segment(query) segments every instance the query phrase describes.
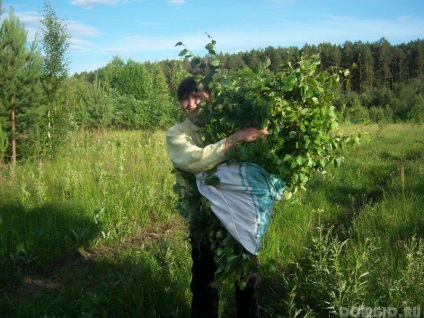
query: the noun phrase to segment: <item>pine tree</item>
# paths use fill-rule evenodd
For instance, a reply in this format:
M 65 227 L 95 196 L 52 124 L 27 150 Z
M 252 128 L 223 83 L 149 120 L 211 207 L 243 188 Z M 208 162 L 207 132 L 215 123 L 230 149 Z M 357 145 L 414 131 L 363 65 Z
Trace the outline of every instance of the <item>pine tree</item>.
M 41 60 L 41 56 L 34 41 L 27 48 L 27 33 L 24 26 L 14 14 L 13 8 L 10 8 L 9 17 L 3 21 L 0 30 L 0 102 L 3 106 L 1 115 L 5 124 L 4 130 L 8 133 L 8 137 L 10 141 L 12 162 L 16 164 L 17 154 L 17 148 L 18 144 L 23 142 L 31 133 L 40 117 L 42 91 L 40 81 L 42 67 Z
M 107 96 L 106 91 L 103 85 L 99 79 L 96 72 L 94 81 L 92 84 L 88 94 L 85 100 L 86 108 L 90 116 L 88 123 L 91 127 L 96 127 L 99 137 L 101 128 L 110 125 L 113 115 L 113 106 L 109 97 Z
M 375 44 L 376 60 L 377 74 L 379 78 L 380 84 L 383 87 L 387 88 L 391 88 L 391 77 L 392 79 L 391 68 L 392 56 L 391 47 L 390 43 L 384 38 L 382 38 Z
M 352 64 L 352 70 L 350 78 L 352 90 L 358 92 L 362 90 L 363 76 L 363 71 L 364 69 L 363 64 L 363 60 L 361 52 L 361 48 L 365 45 L 362 41 L 357 41 L 353 43 L 352 52 L 353 63 Z
M 321 61 L 321 67 L 323 70 L 327 70 L 331 67 L 335 67 L 333 66 L 339 67 L 341 63 L 341 51 L 339 46 L 324 42 L 324 43 L 319 44 L 318 47 L 320 53 Z
M 374 61 L 371 50 L 369 45 L 363 45 L 359 48 L 360 54 L 360 65 L 361 81 L 360 86 L 362 90 L 365 89 L 373 87 L 374 83 Z
M 392 69 L 392 87 L 390 88 L 394 89 L 396 85 L 400 85 L 398 84 L 407 78 L 407 64 L 406 55 L 405 53 L 400 46 L 399 46 L 391 48 L 393 52 Z
M 423 75 L 424 75 L 424 42 L 422 39 L 421 41 L 417 40 L 412 43 L 412 54 L 411 59 L 412 59 L 411 63 L 412 77 L 419 77 Z

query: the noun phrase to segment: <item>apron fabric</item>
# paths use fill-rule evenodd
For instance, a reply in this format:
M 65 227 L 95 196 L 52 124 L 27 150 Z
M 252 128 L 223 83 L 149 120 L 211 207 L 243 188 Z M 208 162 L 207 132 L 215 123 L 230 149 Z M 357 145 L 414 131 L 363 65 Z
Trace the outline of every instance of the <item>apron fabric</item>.
M 270 218 L 274 201 L 279 201 L 286 187 L 286 183 L 268 172 L 257 164 L 244 163 L 226 164 L 222 164 L 218 166 L 214 176 L 219 177 L 219 184 L 215 185 L 207 185 L 207 178 L 211 178 L 209 174 L 205 172 L 196 175 L 197 186 L 200 193 L 210 201 L 212 211 L 219 219 L 232 236 L 249 252 L 254 255 L 258 252 L 261 243 L 261 239 L 265 233 Z

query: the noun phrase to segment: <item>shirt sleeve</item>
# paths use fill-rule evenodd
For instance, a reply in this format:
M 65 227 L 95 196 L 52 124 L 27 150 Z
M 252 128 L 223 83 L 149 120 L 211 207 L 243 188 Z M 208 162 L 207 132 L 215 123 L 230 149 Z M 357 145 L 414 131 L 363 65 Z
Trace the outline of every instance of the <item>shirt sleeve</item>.
M 227 159 L 224 151 L 226 138 L 214 144 L 209 145 L 205 147 L 198 147 L 191 136 L 184 132 L 174 128 L 168 130 L 166 137 L 166 141 L 169 158 L 175 167 L 187 172 L 195 174 L 206 171 L 215 167 Z

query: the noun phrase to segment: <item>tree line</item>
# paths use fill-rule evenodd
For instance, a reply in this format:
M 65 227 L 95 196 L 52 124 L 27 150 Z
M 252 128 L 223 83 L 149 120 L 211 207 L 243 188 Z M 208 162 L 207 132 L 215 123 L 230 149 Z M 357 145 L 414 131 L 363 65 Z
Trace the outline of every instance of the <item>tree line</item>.
M 322 43 L 318 45 L 305 44 L 302 48 L 294 47 L 274 47 L 270 46 L 264 49 L 255 49 L 234 54 L 222 54 L 228 68 L 234 70 L 246 67 L 252 68 L 259 66 L 264 56 L 271 59 L 270 69 L 274 71 L 278 70 L 284 61 L 298 60 L 302 54 L 311 55 L 320 54 L 321 62 L 321 69 L 327 69 L 333 66 L 351 70 L 350 79 L 350 86 L 344 88 L 358 92 L 368 88 L 385 88 L 393 90 L 403 82 L 424 75 L 424 41 L 419 39 L 405 44 L 392 45 L 384 37 L 373 43 L 359 41 L 355 42 L 347 41 L 343 44 Z
M 14 162 L 18 159 L 54 153 L 54 149 L 66 143 L 66 139 L 74 130 L 83 128 L 96 130 L 100 137 L 103 129 L 164 129 L 181 119 L 175 96 L 177 86 L 182 79 L 195 71 L 194 60 L 177 59 L 154 62 L 139 62 L 132 59 L 126 61 L 115 55 L 108 64 L 94 71 L 69 75 L 67 52 L 70 43 L 65 20 L 58 19 L 53 7 L 45 0 L 41 29 L 37 39 L 29 44 L 25 27 L 14 14 L 12 7 L 9 11 L 9 16 L 3 18 L 2 5 L 0 1 L 0 162 Z M 424 122 L 424 41 L 419 39 L 405 44 L 393 45 L 383 38 L 374 43 L 353 42 L 347 41 L 342 45 L 327 43 L 316 45 L 305 44 L 302 48 L 292 47 L 270 47 L 242 52 L 218 54 L 223 66 L 231 71 L 260 68 L 264 60 L 268 60 L 270 71 L 277 72 L 283 63 L 298 61 L 302 55 L 320 54 L 320 69 L 336 67 L 350 70 L 350 74 L 337 89 L 340 97 L 335 106 L 343 113 L 344 121 L 357 122 L 369 121 L 378 122 L 394 122 L 403 121 Z M 205 54 L 200 60 L 209 59 Z
M 378 122 L 389 122 L 410 121 L 420 123 L 424 122 L 424 40 L 420 39 L 392 46 L 384 37 L 373 43 L 359 41 L 355 42 L 347 41 L 343 44 L 322 43 L 318 45 L 305 44 L 302 48 L 294 47 L 281 47 L 275 48 L 271 46 L 264 49 L 246 51 L 233 54 L 223 54 L 221 58 L 230 70 L 237 70 L 246 67 L 251 69 L 259 66 L 265 57 L 270 59 L 270 69 L 277 72 L 283 63 L 290 61 L 298 61 L 303 54 L 310 55 L 319 54 L 321 61 L 320 69 L 325 70 L 335 67 L 350 70 L 349 78 L 343 81 L 343 85 L 338 88 L 340 99 L 336 104 L 337 108 L 344 114 L 344 120 L 357 123 L 365 121 Z
M 234 72 L 246 69 L 252 70 L 261 66 L 265 60 L 269 60 L 269 70 L 278 73 L 283 63 L 299 61 L 302 55 L 319 54 L 321 62 L 319 68 L 324 71 L 334 67 L 349 70 L 349 75 L 338 88 L 339 99 L 335 104 L 344 116 L 343 120 L 356 123 L 367 121 L 382 123 L 409 121 L 420 123 L 424 122 L 424 40 L 419 39 L 405 44 L 391 45 L 385 38 L 373 43 L 353 42 L 347 41 L 342 45 L 327 43 L 316 45 L 305 44 L 302 48 L 292 47 L 270 47 L 235 53 L 225 53 L 217 54 L 224 68 Z M 170 95 L 169 100 L 174 103 L 175 90 L 179 80 L 186 75 L 196 72 L 195 65 L 208 60 L 208 55 L 190 61 L 169 60 L 152 63 L 148 62 L 141 63 L 131 60 L 125 62 L 117 56 L 104 67 L 92 72 L 85 72 L 73 75 L 74 77 L 92 84 L 97 77 L 107 87 L 124 95 L 132 95 L 141 100 L 146 100 L 148 90 L 144 90 L 149 86 L 142 83 L 148 76 L 161 77 L 155 81 L 159 86 L 153 86 L 158 92 L 163 88 L 162 93 L 152 92 L 154 96 Z M 165 127 L 171 118 L 179 115 L 172 112 L 173 106 L 161 112 L 161 121 L 155 121 L 155 115 L 150 111 L 151 124 Z M 122 119 L 116 118 L 112 126 L 139 128 L 135 122 L 127 121 L 126 125 Z M 137 77 L 137 68 L 147 70 L 144 76 Z M 164 108 L 168 103 L 161 103 Z M 148 72 L 153 69 L 153 73 Z

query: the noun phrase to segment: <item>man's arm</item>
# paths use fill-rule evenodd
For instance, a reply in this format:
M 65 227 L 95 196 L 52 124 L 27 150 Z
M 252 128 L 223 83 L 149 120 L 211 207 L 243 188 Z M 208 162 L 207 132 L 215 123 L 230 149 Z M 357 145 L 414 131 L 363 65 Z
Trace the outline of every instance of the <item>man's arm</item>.
M 197 173 L 206 171 L 215 167 L 226 160 L 225 147 L 226 139 L 222 140 L 217 143 L 209 145 L 203 148 L 196 145 L 196 144 L 191 136 L 177 129 L 171 129 L 167 131 L 166 141 L 169 158 L 176 168 L 178 168 L 184 171 L 196 174 Z
M 239 131 L 224 139 L 214 144 L 209 145 L 205 147 L 198 147 L 193 140 L 192 137 L 174 127 L 167 131 L 166 139 L 168 154 L 175 167 L 187 172 L 194 173 L 194 174 L 210 170 L 226 160 L 226 152 L 237 143 L 242 141 L 249 142 L 253 142 L 257 140 L 258 136 L 264 136 L 268 133 L 267 130 L 261 130 L 254 128 L 249 128 Z

